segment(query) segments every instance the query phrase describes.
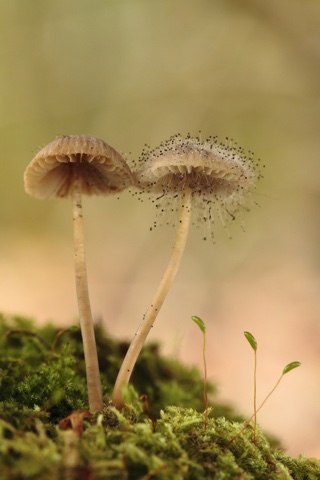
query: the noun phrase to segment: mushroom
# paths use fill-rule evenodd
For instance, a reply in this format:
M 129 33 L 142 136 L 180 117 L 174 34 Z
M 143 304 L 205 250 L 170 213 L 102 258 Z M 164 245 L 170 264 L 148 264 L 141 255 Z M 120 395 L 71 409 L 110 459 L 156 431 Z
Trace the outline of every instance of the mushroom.
M 259 176 L 250 151 L 247 157 L 244 150 L 237 146 L 227 145 L 218 142 L 216 137 L 209 137 L 204 143 L 197 137 L 175 135 L 153 150 L 149 151 L 144 151 L 140 159 L 143 166 L 136 174 L 141 191 L 157 194 L 157 200 L 164 198 L 177 199 L 179 203 L 178 212 L 178 220 L 175 241 L 170 259 L 157 290 L 145 315 L 130 345 L 122 364 L 113 390 L 112 399 L 114 405 L 119 408 L 123 407 L 122 389 L 129 381 L 137 359 L 177 273 L 186 244 L 191 218 L 192 206 L 200 207 L 201 212 L 207 208 L 207 216 L 202 218 L 210 221 L 212 208 L 224 209 L 233 219 L 233 213 L 240 204 L 244 195 L 255 186 L 256 181 Z
M 90 411 L 100 411 L 103 407 L 102 392 L 94 330 L 92 315 L 90 306 L 84 245 L 84 233 L 82 203 L 82 194 L 92 195 L 117 193 L 133 183 L 131 172 L 124 159 L 117 151 L 100 139 L 85 135 L 69 135 L 58 137 L 38 152 L 25 170 L 24 179 L 25 190 L 29 194 L 40 199 L 52 197 L 71 197 L 73 207 L 73 227 L 76 289 L 82 337 L 83 342 L 89 404 Z

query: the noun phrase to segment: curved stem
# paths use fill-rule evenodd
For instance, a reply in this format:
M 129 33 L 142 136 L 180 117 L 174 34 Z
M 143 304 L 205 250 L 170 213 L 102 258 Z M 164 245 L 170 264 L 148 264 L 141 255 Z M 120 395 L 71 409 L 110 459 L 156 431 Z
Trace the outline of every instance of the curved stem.
M 253 440 L 256 445 L 256 439 L 257 419 L 257 352 L 255 348 L 254 350 L 254 369 L 253 388 L 253 402 L 254 412 L 253 416 L 254 420 L 254 424 L 253 431 L 254 431 L 253 436 Z
M 269 398 L 278 386 L 282 379 L 284 375 L 283 372 L 277 381 L 274 386 L 268 394 L 264 399 L 257 409 L 256 412 L 257 413 L 261 410 L 264 405 Z M 250 420 L 250 422 L 252 418 L 251 416 Z
M 260 411 L 266 402 L 278 386 L 282 379 L 284 375 L 283 372 L 277 381 L 274 386 L 264 399 L 262 402 L 249 419 L 244 422 L 243 426 L 237 434 L 232 437 L 228 444 L 228 446 L 242 433 L 254 418 L 256 418 L 257 413 Z M 256 428 L 256 424 L 254 424 L 254 428 Z
M 204 406 L 204 411 L 205 417 L 204 426 L 205 430 L 207 429 L 208 419 L 208 405 L 207 380 L 207 372 L 206 351 L 206 334 L 204 330 L 203 337 L 203 356 L 204 376 L 203 392 Z
M 102 392 L 97 353 L 92 316 L 90 305 L 88 287 L 84 243 L 84 232 L 81 193 L 75 188 L 72 196 L 73 204 L 73 225 L 74 247 L 75 271 L 76 290 L 77 296 L 82 338 L 83 342 L 86 371 L 89 406 L 90 411 L 95 412 L 103 409 Z
M 189 229 L 191 214 L 191 205 L 192 191 L 188 189 L 182 195 L 179 219 L 174 247 L 168 264 L 155 295 L 130 345 L 122 364 L 113 390 L 112 399 L 113 404 L 118 408 L 123 407 L 122 391 L 124 386 L 128 384 L 137 359 L 162 305 L 174 280 L 179 267 L 186 243 Z

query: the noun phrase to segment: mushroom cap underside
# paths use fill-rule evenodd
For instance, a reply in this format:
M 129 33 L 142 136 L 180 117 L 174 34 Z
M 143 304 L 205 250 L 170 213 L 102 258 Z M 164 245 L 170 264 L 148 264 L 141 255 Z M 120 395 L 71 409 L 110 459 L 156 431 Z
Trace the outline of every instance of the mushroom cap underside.
M 167 152 L 150 158 L 146 163 L 145 167 L 138 172 L 137 176 L 140 187 L 149 191 L 160 192 L 160 191 L 175 192 L 180 191 L 187 187 L 198 193 L 207 192 L 218 193 L 228 195 L 232 194 L 236 192 L 246 191 L 253 187 L 256 181 L 256 172 L 249 166 L 240 160 L 242 158 L 235 153 L 228 152 L 223 155 L 211 151 L 203 150 L 191 150 Z
M 84 135 L 59 136 L 39 151 L 27 167 L 24 175 L 25 191 L 38 198 L 46 198 L 54 196 L 61 197 L 69 196 L 76 187 L 83 194 L 92 195 L 107 194 L 119 192 L 133 183 L 133 178 L 130 169 L 119 152 L 102 140 L 92 136 Z

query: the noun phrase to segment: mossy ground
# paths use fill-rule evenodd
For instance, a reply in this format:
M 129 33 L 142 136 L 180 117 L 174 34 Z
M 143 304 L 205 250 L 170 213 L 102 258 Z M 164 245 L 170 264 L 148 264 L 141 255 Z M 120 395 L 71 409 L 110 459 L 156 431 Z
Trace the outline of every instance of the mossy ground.
M 127 345 L 110 339 L 101 329 L 97 328 L 97 344 L 106 406 L 101 414 L 91 416 L 87 411 L 87 398 L 80 330 L 75 327 L 62 331 L 51 325 L 36 329 L 27 319 L 0 317 L 0 480 L 15 479 L 130 479 L 216 479 L 277 479 L 320 480 L 320 461 L 302 458 L 294 459 L 288 456 L 259 430 L 254 443 L 252 427 L 248 425 L 227 406 L 217 405 L 214 386 L 209 385 L 211 404 L 207 427 L 203 413 L 202 380 L 197 370 L 160 356 L 158 346 L 153 344 L 146 347 L 136 367 L 133 383 L 135 387 L 127 390 L 127 405 L 121 413 L 108 404 L 114 380 Z

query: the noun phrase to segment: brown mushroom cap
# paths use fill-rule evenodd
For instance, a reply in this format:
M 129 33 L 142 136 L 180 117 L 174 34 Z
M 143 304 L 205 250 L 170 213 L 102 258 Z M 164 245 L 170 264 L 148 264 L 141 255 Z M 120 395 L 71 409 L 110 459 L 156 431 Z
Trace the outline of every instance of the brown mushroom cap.
M 58 137 L 39 151 L 25 170 L 24 179 L 25 189 L 28 194 L 42 199 L 54 196 L 62 197 L 71 196 L 75 183 L 82 193 L 90 195 L 117 193 L 133 183 L 131 171 L 122 156 L 117 151 L 102 140 L 92 136 L 84 135 L 68 135 Z
M 202 142 L 197 138 L 189 137 L 185 138 L 175 135 L 158 147 L 150 152 L 146 152 L 142 157 L 142 161 L 145 160 L 144 167 L 137 174 L 140 187 L 148 191 L 158 193 L 175 194 L 189 188 L 197 195 L 205 195 L 212 194 L 219 197 L 227 197 L 236 193 L 241 195 L 254 186 L 257 178 L 252 162 L 242 154 L 242 150 L 220 144 L 213 139 Z

